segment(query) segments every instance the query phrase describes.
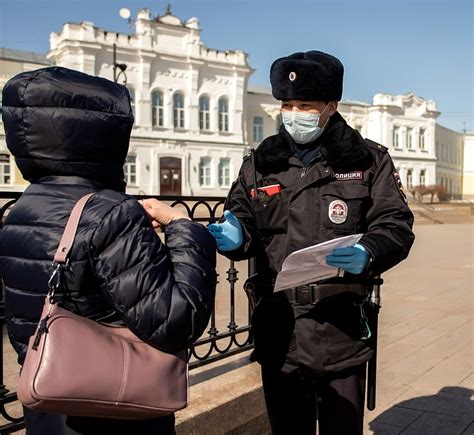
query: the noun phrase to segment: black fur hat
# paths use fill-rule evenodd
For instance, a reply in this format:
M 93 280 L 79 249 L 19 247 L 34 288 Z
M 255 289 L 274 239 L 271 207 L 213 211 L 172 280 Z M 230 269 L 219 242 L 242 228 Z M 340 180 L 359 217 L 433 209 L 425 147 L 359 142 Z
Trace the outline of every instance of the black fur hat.
M 272 87 L 272 93 L 275 98 L 282 101 L 291 100 L 339 101 L 342 97 L 343 79 L 343 64 L 335 57 L 320 51 L 297 52 L 288 56 L 280 58 L 273 62 L 270 71 L 270 79 Z

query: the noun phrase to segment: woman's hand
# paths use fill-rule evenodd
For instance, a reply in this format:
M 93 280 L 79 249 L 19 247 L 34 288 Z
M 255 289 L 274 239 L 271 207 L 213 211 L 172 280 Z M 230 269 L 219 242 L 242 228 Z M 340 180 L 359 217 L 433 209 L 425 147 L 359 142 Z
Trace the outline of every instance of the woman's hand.
M 171 207 L 164 203 L 160 201 L 153 198 L 149 198 L 144 200 L 140 200 L 139 202 L 143 207 L 150 218 L 153 228 L 157 228 L 167 225 L 174 220 L 179 219 L 185 219 L 190 220 L 187 214 L 181 211 Z

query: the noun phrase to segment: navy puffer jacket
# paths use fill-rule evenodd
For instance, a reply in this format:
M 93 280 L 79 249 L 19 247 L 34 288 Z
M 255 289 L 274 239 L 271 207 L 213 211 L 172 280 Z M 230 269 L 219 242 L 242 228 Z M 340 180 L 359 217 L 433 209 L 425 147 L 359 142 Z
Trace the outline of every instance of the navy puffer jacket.
M 52 267 L 51 263 L 70 213 L 76 201 L 89 192 L 96 192 L 85 207 L 70 256 L 70 267 L 64 274 L 64 305 L 75 312 L 96 319 L 119 317 L 135 334 L 164 351 L 175 351 L 183 348 L 199 337 L 207 325 L 213 306 L 216 282 L 215 263 L 215 242 L 203 225 L 183 219 L 174 221 L 165 228 L 165 245 L 152 228 L 148 217 L 135 199 L 123 193 L 123 168 L 133 119 L 127 89 L 110 81 L 58 67 L 53 67 L 18 75 L 5 86 L 3 96 L 3 116 L 8 144 L 24 177 L 32 182 L 11 210 L 0 232 L 0 273 L 5 285 L 5 312 L 8 332 L 21 364 L 25 356 L 29 337 L 34 333 L 42 308 Z

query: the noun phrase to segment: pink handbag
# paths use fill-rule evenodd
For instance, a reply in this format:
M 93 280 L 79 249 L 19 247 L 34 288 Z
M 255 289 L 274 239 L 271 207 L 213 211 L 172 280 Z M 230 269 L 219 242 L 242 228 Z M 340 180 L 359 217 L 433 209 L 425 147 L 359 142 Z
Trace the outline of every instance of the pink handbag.
M 132 333 L 128 328 L 97 322 L 75 314 L 59 306 L 54 300 L 54 291 L 58 288 L 62 270 L 68 265 L 68 255 L 73 243 L 82 211 L 92 194 L 88 194 L 80 199 L 73 209 L 54 259 L 56 267 L 49 281 L 49 290 L 35 335 L 30 338 L 27 354 L 22 370 L 18 387 L 18 398 L 23 405 L 41 411 L 72 415 L 130 419 L 142 419 L 163 416 L 186 407 L 188 403 L 188 370 L 185 350 L 176 355 L 163 352 L 145 343 Z

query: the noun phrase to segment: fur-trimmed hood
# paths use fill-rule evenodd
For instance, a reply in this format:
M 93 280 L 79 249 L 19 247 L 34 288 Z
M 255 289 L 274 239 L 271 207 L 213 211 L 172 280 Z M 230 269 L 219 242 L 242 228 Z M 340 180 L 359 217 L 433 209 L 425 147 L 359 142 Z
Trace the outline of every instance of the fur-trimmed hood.
M 372 155 L 367 144 L 357 130 L 352 129 L 337 111 L 331 118 L 323 134 L 314 142 L 314 146 L 321 145 L 321 153 L 323 160 L 335 170 L 348 170 L 368 168 L 372 165 L 373 161 Z M 262 174 L 274 172 L 280 168 L 282 170 L 288 165 L 288 159 L 294 155 L 294 144 L 291 137 L 286 131 L 282 124 L 280 130 L 276 135 L 266 138 L 259 146 L 256 150 L 255 155 L 256 169 Z

